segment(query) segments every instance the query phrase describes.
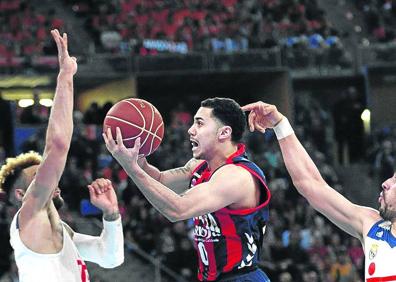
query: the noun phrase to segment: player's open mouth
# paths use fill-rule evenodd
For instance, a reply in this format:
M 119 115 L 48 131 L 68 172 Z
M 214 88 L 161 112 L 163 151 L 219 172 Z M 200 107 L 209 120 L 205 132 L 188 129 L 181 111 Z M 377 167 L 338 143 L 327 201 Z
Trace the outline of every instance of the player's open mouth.
M 190 140 L 192 147 L 193 150 L 197 148 L 198 147 L 198 143 L 196 141 L 192 140 Z
M 384 198 L 383 197 L 383 193 L 381 192 L 378 199 L 378 202 L 381 203 L 381 202 Z

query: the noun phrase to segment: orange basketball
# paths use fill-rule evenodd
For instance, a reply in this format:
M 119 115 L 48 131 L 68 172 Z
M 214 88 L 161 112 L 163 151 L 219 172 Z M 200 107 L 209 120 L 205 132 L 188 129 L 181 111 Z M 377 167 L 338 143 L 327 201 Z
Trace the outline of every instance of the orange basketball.
M 132 98 L 128 99 L 125 99 L 118 102 L 108 111 L 104 120 L 103 129 L 105 133 L 110 126 L 114 140 L 116 137 L 116 127 L 119 127 L 121 131 L 124 145 L 128 148 L 133 147 L 136 138 L 140 137 L 141 143 L 140 154 L 147 156 L 154 152 L 158 148 L 162 141 L 164 132 L 164 125 L 162 117 L 158 110 L 150 103 L 142 99 Z

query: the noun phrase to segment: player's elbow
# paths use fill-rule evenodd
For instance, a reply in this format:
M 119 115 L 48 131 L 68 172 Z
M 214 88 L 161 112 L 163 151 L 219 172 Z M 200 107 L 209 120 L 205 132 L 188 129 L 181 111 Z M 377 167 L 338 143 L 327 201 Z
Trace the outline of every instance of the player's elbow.
M 293 179 L 292 182 L 294 187 L 301 193 L 303 193 L 301 192 L 307 190 L 307 188 L 306 181 L 305 181 L 301 179 Z
M 169 221 L 173 223 L 184 220 L 190 218 L 189 213 L 189 209 L 186 207 L 180 204 L 176 206 L 175 205 L 174 209 L 168 211 L 165 215 L 165 216 Z
M 169 221 L 173 223 L 183 220 L 183 219 L 180 214 L 179 214 L 176 212 L 169 212 L 171 213 L 167 213 L 165 216 Z
M 46 151 L 56 153 L 67 153 L 69 149 L 70 145 L 70 142 L 67 141 L 66 138 L 65 138 L 61 136 L 54 136 L 48 140 L 47 138 L 46 147 Z
M 326 182 L 323 179 L 319 180 L 307 180 L 301 179 L 303 180 L 299 180 L 293 181 L 293 184 L 301 195 L 309 201 L 315 200 L 315 198 L 321 193 L 318 193 L 322 187 L 326 186 Z

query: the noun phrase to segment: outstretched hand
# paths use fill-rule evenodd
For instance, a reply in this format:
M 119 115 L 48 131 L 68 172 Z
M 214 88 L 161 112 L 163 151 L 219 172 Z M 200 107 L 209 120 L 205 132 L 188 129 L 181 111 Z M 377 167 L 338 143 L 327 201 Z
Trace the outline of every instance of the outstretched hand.
M 91 203 L 101 210 L 106 215 L 115 214 L 113 213 L 118 213 L 118 202 L 116 194 L 114 189 L 110 180 L 102 178 L 98 178 L 89 185 L 87 186 L 89 191 Z
M 119 127 L 116 128 L 116 140 L 113 139 L 112 133 L 110 128 L 107 129 L 106 133 L 102 133 L 106 146 L 108 150 L 112 155 L 120 164 L 124 169 L 130 168 L 133 169 L 139 167 L 138 163 L 140 146 L 140 139 L 139 137 L 135 140 L 134 147 L 130 148 L 131 149 L 126 148 L 123 142 L 121 131 Z
M 65 33 L 61 36 L 58 30 L 54 29 L 55 30 L 51 30 L 51 33 L 53 38 L 56 43 L 58 52 L 58 56 L 60 71 L 66 73 L 73 75 L 77 72 L 77 65 L 76 58 L 74 57 L 70 57 L 68 51 L 68 43 L 67 34 Z
M 272 128 L 278 124 L 282 120 L 283 116 L 277 109 L 276 106 L 259 101 L 259 102 L 252 103 L 244 106 L 242 108 L 243 111 L 250 111 L 248 118 L 249 128 L 251 132 L 257 130 L 264 133 L 267 128 Z

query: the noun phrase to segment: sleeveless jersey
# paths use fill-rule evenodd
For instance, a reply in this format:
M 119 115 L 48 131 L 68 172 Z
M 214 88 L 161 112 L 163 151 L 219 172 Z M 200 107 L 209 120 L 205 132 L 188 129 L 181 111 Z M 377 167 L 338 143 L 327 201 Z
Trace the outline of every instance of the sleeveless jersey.
M 252 267 L 256 265 L 261 247 L 262 237 L 265 231 L 266 224 L 269 216 L 268 205 L 270 198 L 270 192 L 266 185 L 265 177 L 261 169 L 246 158 L 244 144 L 238 144 L 238 150 L 227 159 L 226 164 L 233 164 L 241 167 L 247 170 L 255 177 L 259 180 L 261 193 L 259 206 L 250 209 L 236 210 L 232 210 L 226 207 L 214 212 L 194 218 L 194 238 L 199 259 L 198 278 L 201 281 L 214 281 L 218 278 L 220 274 L 239 270 L 245 267 Z M 209 170 L 207 162 L 203 162 L 195 170 L 190 182 L 190 187 L 208 181 L 213 173 Z
M 364 241 L 365 257 L 365 274 L 366 282 L 396 281 L 396 237 L 393 236 L 391 232 L 391 223 L 387 221 L 381 220 L 374 224 L 366 236 Z
M 18 270 L 20 282 L 62 282 L 66 281 L 71 282 L 89 282 L 89 277 L 85 263 L 81 258 L 75 245 L 62 223 L 63 229 L 63 247 L 60 252 L 53 254 L 43 254 L 37 253 L 29 249 L 22 241 L 19 235 L 19 229 L 18 218 L 19 212 L 17 212 L 13 219 L 10 228 L 10 242 L 14 250 L 15 259 Z

